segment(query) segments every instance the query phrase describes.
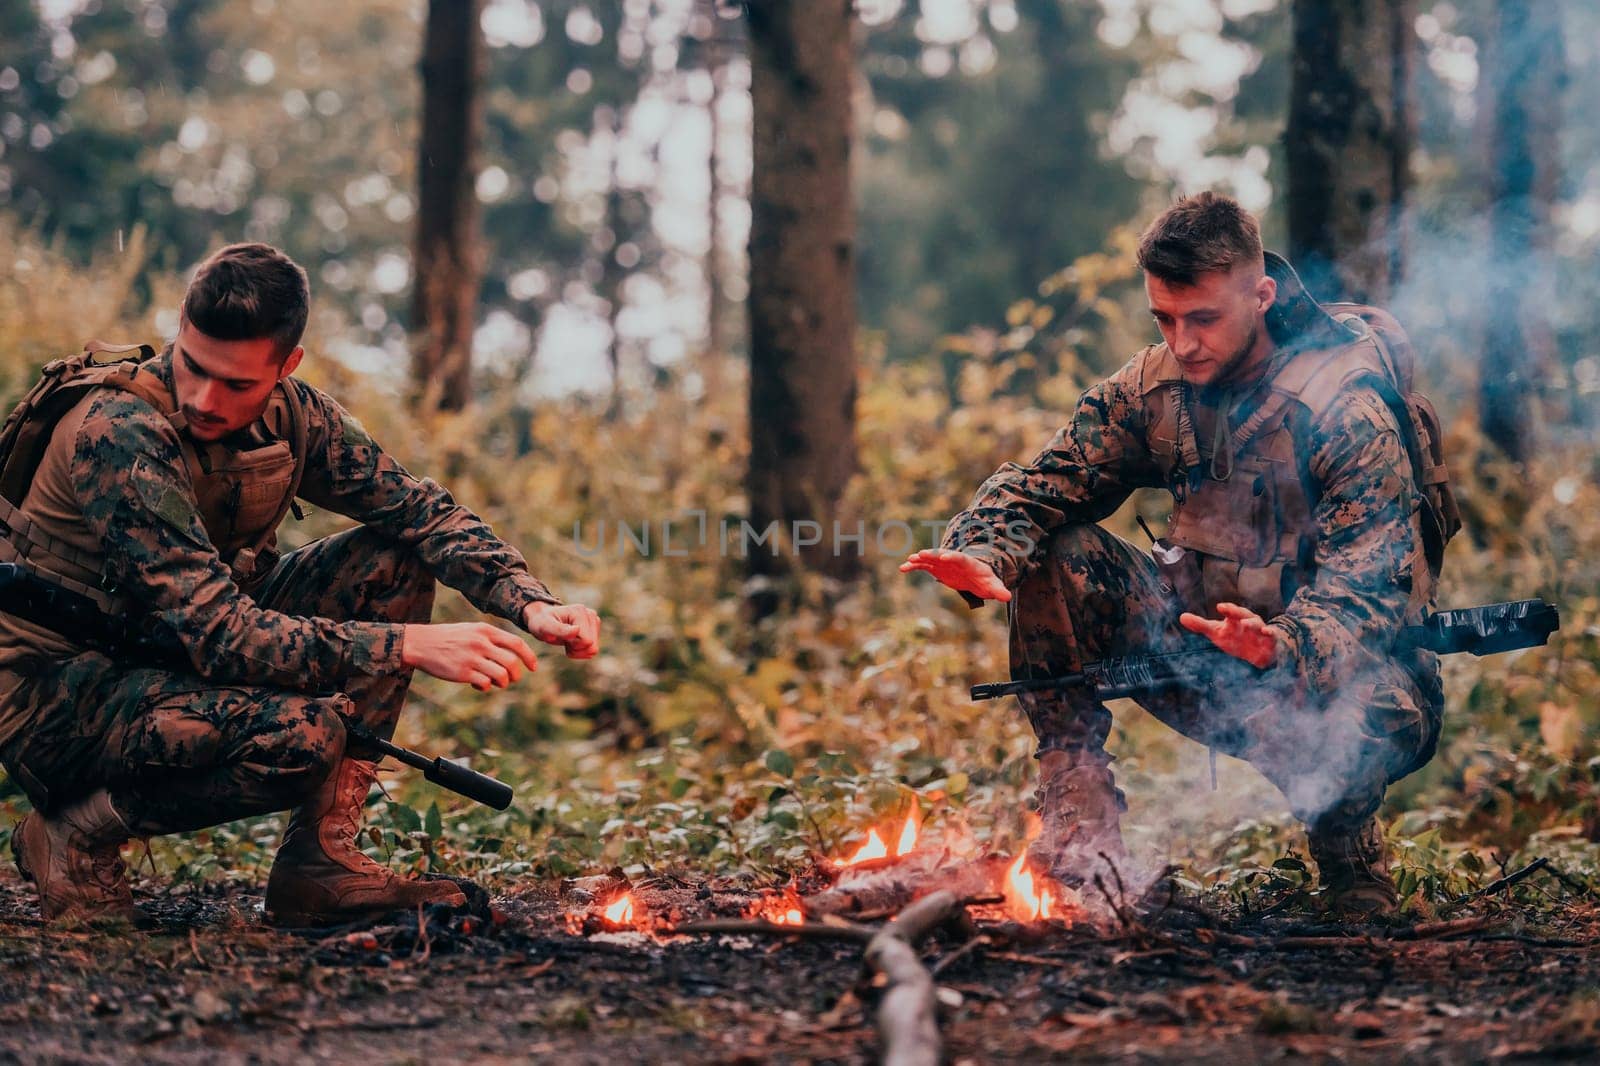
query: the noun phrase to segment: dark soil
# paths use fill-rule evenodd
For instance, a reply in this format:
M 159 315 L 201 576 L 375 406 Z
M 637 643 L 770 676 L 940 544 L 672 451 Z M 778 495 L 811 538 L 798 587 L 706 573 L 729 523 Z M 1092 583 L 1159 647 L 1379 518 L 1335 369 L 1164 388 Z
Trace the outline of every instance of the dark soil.
M 879 1053 L 858 944 L 754 935 L 656 939 L 637 933 L 573 934 L 567 918 L 595 911 L 578 893 L 545 883 L 470 915 L 425 915 L 421 937 L 416 915 L 365 928 L 298 933 L 271 930 L 260 924 L 258 896 L 138 897 L 151 929 L 51 931 L 40 927 L 30 890 L 8 869 L 0 873 L 0 1062 L 558 1061 L 563 1062 L 869 1062 Z M 1084 928 L 1032 930 L 995 922 L 944 934 L 925 945 L 929 966 L 965 948 L 938 976 L 951 1002 L 942 1022 L 949 1062 L 1033 1062 L 1060 1055 L 1090 1061 L 1249 1062 L 1291 1057 L 1320 1063 L 1592 1059 L 1600 1045 L 1600 911 L 1576 909 L 1532 929 L 1514 912 L 1485 903 L 1489 926 L 1420 940 L 1404 928 L 1333 944 L 1348 928 L 1237 923 L 1220 930 L 1204 913 L 1174 909 L 1106 934 Z M 677 920 L 743 912 L 751 897 L 734 885 L 651 882 L 634 887 L 651 913 Z

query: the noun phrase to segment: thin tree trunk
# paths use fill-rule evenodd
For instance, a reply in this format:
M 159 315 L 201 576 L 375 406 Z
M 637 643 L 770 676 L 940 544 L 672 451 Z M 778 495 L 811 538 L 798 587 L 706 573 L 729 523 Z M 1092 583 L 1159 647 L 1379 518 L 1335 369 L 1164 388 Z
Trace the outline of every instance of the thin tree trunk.
M 714 36 L 706 45 L 706 67 L 712 86 L 708 110 L 711 128 L 711 140 L 708 164 L 709 182 L 708 223 L 710 235 L 705 264 L 707 288 L 707 346 L 714 359 L 726 353 L 728 334 L 724 270 L 720 242 L 722 232 L 720 202 L 722 187 L 718 170 L 722 161 L 719 132 L 719 109 L 725 76 L 722 66 L 722 48 Z
M 426 404 L 447 409 L 461 409 L 470 399 L 472 343 L 482 266 L 475 184 L 482 119 L 480 88 L 485 62 L 485 46 L 480 28 L 482 0 L 429 0 L 421 66 L 423 98 L 419 167 L 419 204 L 415 242 L 415 275 L 413 287 L 414 375 Z
M 799 563 L 813 572 L 846 579 L 859 571 L 861 558 L 851 543 L 839 551 L 835 536 L 843 493 L 857 466 L 855 423 L 856 377 L 852 192 L 850 183 L 852 54 L 852 0 L 771 0 L 748 6 L 754 123 L 749 315 L 751 374 L 749 401 L 751 452 L 746 483 L 752 525 L 759 531 L 776 522 L 786 537 L 794 532 Z M 782 572 L 789 560 L 752 546 L 748 566 L 757 576 Z M 820 543 L 803 546 L 797 542 L 815 535 Z
M 1525 461 L 1537 446 L 1538 382 L 1554 357 L 1555 339 L 1542 314 L 1542 296 L 1554 284 L 1550 255 L 1551 213 L 1560 188 L 1560 105 L 1567 79 L 1559 5 L 1545 0 L 1496 0 L 1492 27 L 1485 40 L 1481 84 L 1489 128 L 1491 200 L 1489 214 L 1492 273 L 1479 396 L 1480 421 L 1485 437 L 1514 461 Z
M 611 237 L 608 246 L 600 250 L 601 262 L 600 296 L 606 303 L 610 335 L 607 347 L 607 355 L 611 384 L 611 393 L 606 412 L 607 419 L 620 419 L 624 411 L 624 383 L 621 363 L 622 345 L 619 326 L 623 305 L 622 287 L 628 273 L 618 260 L 618 249 L 621 242 L 624 224 L 622 192 L 618 184 L 619 161 L 624 122 L 619 113 L 610 129 L 610 153 L 606 199 L 606 227 Z
M 1294 0 L 1291 95 L 1285 142 L 1288 171 L 1288 207 L 1290 252 L 1316 296 L 1380 304 L 1388 299 L 1403 269 L 1402 209 L 1409 184 L 1409 160 L 1415 137 L 1410 97 L 1416 0 Z

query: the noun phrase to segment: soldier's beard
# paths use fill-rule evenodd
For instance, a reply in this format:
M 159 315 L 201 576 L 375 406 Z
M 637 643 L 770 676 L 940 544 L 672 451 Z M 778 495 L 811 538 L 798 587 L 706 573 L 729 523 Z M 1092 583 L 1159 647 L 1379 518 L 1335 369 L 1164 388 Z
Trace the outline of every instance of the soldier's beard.
M 1237 378 L 1255 349 L 1259 339 L 1260 322 L 1253 322 L 1244 343 L 1221 367 L 1209 384 L 1215 385 L 1231 383 Z

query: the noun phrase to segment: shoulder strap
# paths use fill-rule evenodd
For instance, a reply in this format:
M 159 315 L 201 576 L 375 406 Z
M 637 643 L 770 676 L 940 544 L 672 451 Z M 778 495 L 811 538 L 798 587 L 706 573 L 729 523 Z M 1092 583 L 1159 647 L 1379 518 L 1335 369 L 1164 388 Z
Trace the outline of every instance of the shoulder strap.
M 290 485 L 276 515 L 248 548 L 255 559 L 274 539 L 279 525 L 290 511 L 299 492 L 307 465 L 308 431 L 305 409 L 294 378 L 287 378 L 277 385 L 284 401 L 286 422 L 285 433 L 294 462 Z

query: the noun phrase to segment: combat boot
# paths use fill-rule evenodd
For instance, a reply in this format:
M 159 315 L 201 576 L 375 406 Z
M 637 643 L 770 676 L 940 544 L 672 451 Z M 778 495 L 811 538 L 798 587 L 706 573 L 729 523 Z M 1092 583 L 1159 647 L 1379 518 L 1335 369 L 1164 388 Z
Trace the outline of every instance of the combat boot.
M 335 924 L 438 902 L 459 907 L 466 902 L 463 892 L 450 881 L 420 881 L 403 877 L 365 855 L 357 844 L 363 805 L 376 775 L 375 763 L 343 758 L 309 802 L 294 810 L 270 874 L 265 903 L 268 920 L 278 926 L 301 927 Z
M 1127 809 L 1124 795 L 1116 787 L 1104 753 L 1046 750 L 1039 754 L 1040 777 L 1035 800 L 1041 820 L 1041 833 L 1029 848 L 1029 863 L 1067 886 L 1076 888 L 1092 883 L 1096 874 L 1104 875 L 1108 890 L 1115 891 L 1107 860 L 1121 871 L 1128 863 L 1120 828 L 1120 814 Z
M 1398 912 L 1398 892 L 1389 870 L 1388 856 L 1381 828 L 1375 816 L 1369 818 L 1358 828 L 1326 828 L 1308 832 L 1310 852 L 1317 864 L 1330 916 L 1358 920 L 1392 916 Z
M 29 813 L 13 830 L 12 846 L 18 870 L 39 892 L 42 917 L 49 922 L 61 920 L 133 920 L 135 914 L 126 868 L 118 849 L 131 838 L 127 823 L 113 806 L 106 790 L 100 790 L 46 818 L 38 812 Z

